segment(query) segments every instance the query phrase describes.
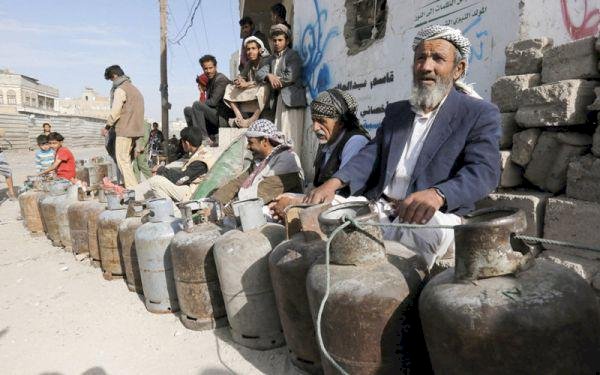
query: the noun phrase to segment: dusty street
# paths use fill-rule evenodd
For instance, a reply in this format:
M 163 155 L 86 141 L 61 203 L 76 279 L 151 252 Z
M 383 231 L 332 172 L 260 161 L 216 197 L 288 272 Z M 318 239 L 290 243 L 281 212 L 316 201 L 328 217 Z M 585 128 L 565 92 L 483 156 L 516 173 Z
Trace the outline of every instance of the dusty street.
M 287 347 L 263 352 L 247 349 L 233 343 L 226 328 L 211 332 L 196 332 L 185 329 L 176 315 L 155 315 L 146 311 L 143 301 L 134 293 L 129 292 L 123 280 L 105 281 L 99 270 L 89 266 L 87 259 L 79 262 L 71 254 L 52 246 L 46 237 L 31 237 L 19 219 L 18 202 L 5 201 L 0 207 L 0 374 L 231 374 L 297 374 L 286 357 Z M 12 166 L 17 185 L 21 185 L 26 175 L 34 172 L 33 152 L 6 153 Z M 103 154 L 103 149 L 72 150 L 78 159 Z M 5 191 L 4 181 L 0 177 L 0 190 Z

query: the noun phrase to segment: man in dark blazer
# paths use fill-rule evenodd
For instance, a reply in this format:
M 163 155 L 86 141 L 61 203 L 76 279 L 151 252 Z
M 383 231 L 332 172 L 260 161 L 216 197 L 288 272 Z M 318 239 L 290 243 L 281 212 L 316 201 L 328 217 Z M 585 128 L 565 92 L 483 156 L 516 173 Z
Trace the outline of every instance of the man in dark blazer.
M 231 82 L 225 75 L 217 71 L 217 62 L 215 57 L 211 55 L 204 55 L 199 61 L 204 73 L 208 78 L 208 83 L 206 91 L 207 100 L 203 103 L 195 101 L 191 107 L 184 108 L 184 115 L 188 126 L 198 127 L 202 133 L 203 145 L 217 146 L 218 142 L 217 137 L 219 131 L 219 127 L 228 127 L 227 119 L 234 116 L 230 108 L 224 103 L 223 99 L 227 85 Z
M 273 43 L 273 55 L 269 57 L 265 65 L 256 72 L 256 81 L 268 84 L 271 89 L 271 110 L 275 109 L 274 118 L 274 123 L 287 137 L 293 141 L 294 149 L 300 152 L 302 143 L 305 107 L 307 106 L 305 87 L 302 81 L 302 60 L 298 53 L 289 47 L 291 39 L 291 30 L 283 24 L 272 25 L 270 32 L 270 36 Z
M 307 201 L 317 203 L 332 200 L 336 190 L 349 185 L 353 196 L 360 195 L 377 202 L 381 220 L 423 224 L 460 224 L 460 217 L 473 209 L 475 202 L 489 194 L 498 184 L 500 173 L 499 137 L 500 133 L 500 115 L 496 106 L 480 99 L 461 79 L 466 71 L 471 44 L 457 29 L 434 25 L 421 30 L 414 41 L 413 88 L 410 100 L 388 104 L 384 119 L 374 139 L 329 180 L 308 195 Z M 402 228 L 384 231 L 386 238 L 396 240 L 421 253 L 431 268 L 436 257 L 444 254 L 453 240 L 452 230 L 413 230 Z

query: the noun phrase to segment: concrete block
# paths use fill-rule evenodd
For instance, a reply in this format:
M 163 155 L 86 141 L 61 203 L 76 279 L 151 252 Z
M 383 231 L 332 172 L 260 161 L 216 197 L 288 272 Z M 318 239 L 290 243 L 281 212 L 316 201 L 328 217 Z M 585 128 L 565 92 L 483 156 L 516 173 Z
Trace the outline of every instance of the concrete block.
M 510 112 L 508 113 L 501 113 L 501 132 L 502 132 L 499 145 L 501 149 L 510 149 L 513 144 L 513 138 L 514 134 L 518 131 L 518 127 L 515 118 L 515 112 Z
M 600 157 L 600 125 L 598 125 L 593 136 L 593 141 L 592 152 L 595 156 Z M 600 124 L 600 112 L 598 115 L 598 124 Z
M 567 176 L 567 182 L 566 195 L 570 198 L 600 203 L 600 158 L 588 154 L 571 162 L 568 167 Z
M 505 74 L 508 75 L 515 75 L 533 73 L 540 73 L 542 70 L 542 61 L 544 53 L 553 46 L 553 40 L 550 38 L 536 38 L 534 39 L 530 39 L 512 42 L 508 44 L 505 50 L 506 57 Z
M 591 36 L 586 38 L 576 40 L 572 42 L 550 48 L 544 54 L 542 66 L 542 81 L 545 83 L 569 79 L 593 79 L 600 78 L 600 74 L 598 71 L 598 54 L 595 48 L 596 40 L 596 36 Z
M 594 90 L 595 92 L 596 98 L 594 102 L 590 105 L 588 107 L 589 110 L 596 111 L 600 110 L 600 87 L 596 87 Z
M 531 236 L 540 237 L 543 235 L 543 226 L 545 209 L 547 198 L 552 197 L 552 194 L 531 190 L 514 190 L 500 193 L 493 193 L 476 204 L 476 208 L 504 207 L 521 209 L 525 212 L 527 221 L 527 229 L 523 234 Z
M 519 108 L 516 114 L 516 120 L 520 126 L 527 127 L 537 127 L 554 126 L 577 125 L 586 124 L 588 111 L 587 107 L 594 101 L 595 97 L 594 88 L 599 85 L 597 81 L 575 80 L 567 80 L 525 89 L 521 93 Z
M 500 187 L 513 187 L 521 185 L 523 181 L 523 172 L 522 168 L 515 164 L 511 160 L 511 155 L 510 151 L 501 151 L 501 169 L 502 171 L 500 181 Z
M 541 258 L 547 259 L 563 266 L 575 272 L 589 283 L 593 285 L 594 279 L 600 270 L 600 261 L 596 260 L 592 260 L 559 251 L 547 250 L 542 253 Z
M 591 143 L 591 138 L 589 135 L 577 133 L 567 133 L 543 132 L 539 137 L 530 161 L 525 171 L 525 178 L 529 181 L 543 190 L 555 193 L 562 191 L 566 186 L 568 164 L 576 157 L 583 155 L 587 152 Z
M 568 242 L 585 246 L 600 247 L 600 204 L 592 202 L 581 201 L 561 196 L 557 197 L 549 198 L 546 207 L 544 221 L 544 238 Z M 556 250 L 564 253 L 581 257 L 593 260 L 600 260 L 600 252 L 576 248 L 544 244 L 544 248 L 548 250 Z
M 525 168 L 530 161 L 539 137 L 542 132 L 539 128 L 532 128 L 513 134 L 513 144 L 511 158 L 514 163 Z
M 498 78 L 491 88 L 491 101 L 497 105 L 501 112 L 513 112 L 518 110 L 521 93 L 524 89 L 540 85 L 541 81 L 541 78 L 539 74 L 523 74 L 525 75 L 506 76 Z

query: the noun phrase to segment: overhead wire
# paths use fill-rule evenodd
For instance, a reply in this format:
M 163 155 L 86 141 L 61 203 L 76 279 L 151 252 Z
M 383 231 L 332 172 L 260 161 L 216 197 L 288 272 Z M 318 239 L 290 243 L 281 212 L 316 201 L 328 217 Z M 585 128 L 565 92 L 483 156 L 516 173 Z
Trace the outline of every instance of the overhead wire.
M 182 28 L 179 33 L 175 36 L 176 40 L 170 42 L 173 44 L 180 44 L 180 43 L 186 36 L 189 30 L 193 25 L 194 21 L 197 11 L 200 6 L 202 2 L 202 0 L 197 0 L 193 9 L 191 13 L 189 13 L 187 18 L 186 19 L 186 24 L 189 18 L 189 22 L 185 28 L 182 35 L 181 32 Z
M 201 44 L 198 37 L 196 30 L 196 28 L 192 28 L 194 38 L 198 51 L 198 56 L 202 55 L 202 51 Z M 188 0 L 185 0 L 186 5 L 189 11 L 191 11 L 192 8 L 191 8 L 189 3 Z M 202 9 L 202 7 L 200 7 L 201 16 L 203 14 Z
M 188 59 L 188 61 L 193 72 L 196 72 L 196 68 L 194 63 L 184 42 L 177 45 L 183 48 Z M 168 18 L 178 30 L 178 26 L 176 21 L 173 15 L 172 16 L 172 11 L 170 7 L 170 5 L 168 5 L 168 10 L 167 14 Z M 169 69 L 171 68 L 172 60 L 173 59 L 169 59 L 170 64 Z

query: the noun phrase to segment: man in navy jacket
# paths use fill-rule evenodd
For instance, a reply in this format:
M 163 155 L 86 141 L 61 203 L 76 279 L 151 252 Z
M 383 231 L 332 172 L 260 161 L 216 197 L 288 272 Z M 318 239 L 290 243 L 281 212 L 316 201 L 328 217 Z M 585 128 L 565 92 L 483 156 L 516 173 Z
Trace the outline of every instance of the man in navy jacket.
M 384 119 L 374 139 L 329 180 L 308 195 L 307 201 L 318 203 L 332 200 L 336 190 L 343 186 L 349 186 L 353 195 L 360 195 L 378 203 L 380 220 L 424 224 L 460 224 L 460 216 L 473 210 L 475 202 L 489 194 L 498 184 L 500 173 L 499 137 L 500 133 L 500 115 L 496 106 L 480 99 L 473 90 L 460 81 L 466 72 L 470 44 L 460 31 L 449 27 L 434 25 L 419 31 L 414 41 L 413 88 L 410 100 L 388 104 Z M 394 239 L 420 253 L 431 267 L 437 257 L 444 254 L 453 240 L 452 230 L 411 230 L 402 228 L 384 231 L 386 239 Z

